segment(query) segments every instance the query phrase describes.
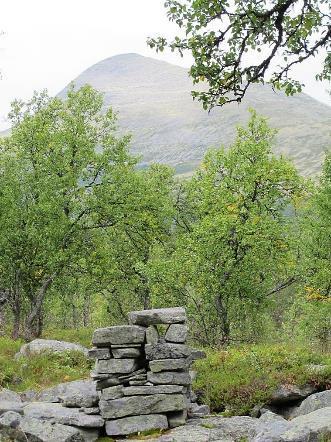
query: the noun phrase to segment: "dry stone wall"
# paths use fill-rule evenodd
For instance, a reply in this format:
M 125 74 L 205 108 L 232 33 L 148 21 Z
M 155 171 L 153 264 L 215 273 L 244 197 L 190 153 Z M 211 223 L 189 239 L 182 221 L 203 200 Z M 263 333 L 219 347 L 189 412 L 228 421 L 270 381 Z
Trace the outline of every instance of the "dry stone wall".
M 186 345 L 188 331 L 186 313 L 184 308 L 173 308 L 138 311 L 129 313 L 129 325 L 108 327 L 95 330 L 92 340 L 94 347 L 89 351 L 89 355 L 96 359 L 95 368 L 91 375 L 96 382 L 96 388 L 99 392 L 100 399 L 99 403 L 100 413 L 105 422 L 106 435 L 113 436 L 126 435 L 142 431 L 172 428 L 185 423 L 192 396 L 191 387 L 190 365 L 196 359 L 203 355 L 191 349 Z

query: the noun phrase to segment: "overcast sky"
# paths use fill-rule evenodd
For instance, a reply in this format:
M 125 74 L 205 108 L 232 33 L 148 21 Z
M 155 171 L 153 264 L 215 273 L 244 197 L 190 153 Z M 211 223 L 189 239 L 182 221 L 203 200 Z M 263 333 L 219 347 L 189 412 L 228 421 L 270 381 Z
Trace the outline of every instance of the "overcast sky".
M 8 126 L 5 119 L 11 101 L 15 98 L 28 99 L 35 90 L 48 89 L 51 94 L 55 94 L 87 67 L 105 58 L 122 53 L 134 52 L 161 59 L 184 66 L 190 66 L 190 58 L 183 59 L 171 53 L 158 55 L 146 46 L 146 37 L 158 35 L 173 36 L 176 32 L 176 27 L 168 22 L 163 4 L 163 0 L 0 0 L 0 29 L 5 33 L 0 39 L 0 68 L 2 72 L 2 79 L 0 83 L 0 130 Z M 326 85 L 315 82 L 313 78 L 321 62 L 321 56 L 301 66 L 295 75 L 307 85 L 306 92 L 325 103 L 330 104 L 330 97 L 326 92 Z

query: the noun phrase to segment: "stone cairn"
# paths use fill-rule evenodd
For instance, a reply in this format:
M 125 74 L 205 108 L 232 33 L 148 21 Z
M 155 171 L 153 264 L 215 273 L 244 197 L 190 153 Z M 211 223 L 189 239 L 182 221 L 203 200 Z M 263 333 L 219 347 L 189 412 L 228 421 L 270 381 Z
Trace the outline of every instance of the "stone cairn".
M 129 325 L 108 327 L 95 330 L 92 341 L 94 346 L 89 352 L 90 357 L 96 358 L 95 370 L 90 374 L 96 382 L 96 388 L 99 392 L 100 399 L 99 403 L 100 413 L 105 420 L 105 428 L 108 436 L 122 436 L 142 431 L 167 429 L 176 427 L 185 423 L 192 399 L 190 365 L 194 360 L 204 356 L 203 353 L 189 348 L 186 344 L 188 331 L 185 308 L 173 308 L 136 311 L 129 313 Z M 164 336 L 160 334 L 158 327 L 166 329 Z

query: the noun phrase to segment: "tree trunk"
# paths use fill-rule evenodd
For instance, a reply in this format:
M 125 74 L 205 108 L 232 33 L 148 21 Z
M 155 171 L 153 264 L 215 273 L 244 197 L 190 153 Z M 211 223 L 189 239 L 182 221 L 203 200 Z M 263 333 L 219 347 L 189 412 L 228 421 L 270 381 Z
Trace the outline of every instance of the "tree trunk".
M 228 316 L 228 312 L 223 300 L 221 293 L 220 295 L 216 296 L 215 299 L 216 310 L 220 321 L 221 337 L 220 342 L 222 345 L 226 345 L 229 343 L 230 339 L 230 325 Z
M 25 331 L 24 336 L 26 340 L 31 340 L 32 338 L 36 338 L 40 336 L 42 332 L 42 309 L 44 300 L 48 289 L 54 280 L 55 274 L 45 279 L 38 293 L 34 298 L 34 304 L 31 309 L 30 313 L 26 320 L 25 325 Z

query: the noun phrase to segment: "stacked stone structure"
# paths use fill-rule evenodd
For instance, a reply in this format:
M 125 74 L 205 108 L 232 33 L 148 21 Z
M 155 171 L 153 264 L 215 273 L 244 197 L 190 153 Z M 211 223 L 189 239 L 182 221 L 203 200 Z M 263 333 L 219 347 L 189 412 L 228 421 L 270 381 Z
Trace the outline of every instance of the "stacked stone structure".
M 99 406 L 101 415 L 105 420 L 106 433 L 111 436 L 126 435 L 142 431 L 171 428 L 184 424 L 187 416 L 187 410 L 191 401 L 191 378 L 189 370 L 190 364 L 199 356 L 186 345 L 188 329 L 186 322 L 186 313 L 184 308 L 170 308 L 139 311 L 129 313 L 129 325 L 117 326 L 98 329 L 94 332 L 92 342 L 95 347 L 89 351 L 90 356 L 96 359 L 95 369 L 92 373 L 92 377 L 96 382 L 96 386 L 100 396 Z M 165 330 L 164 336 L 160 332 L 160 328 Z

